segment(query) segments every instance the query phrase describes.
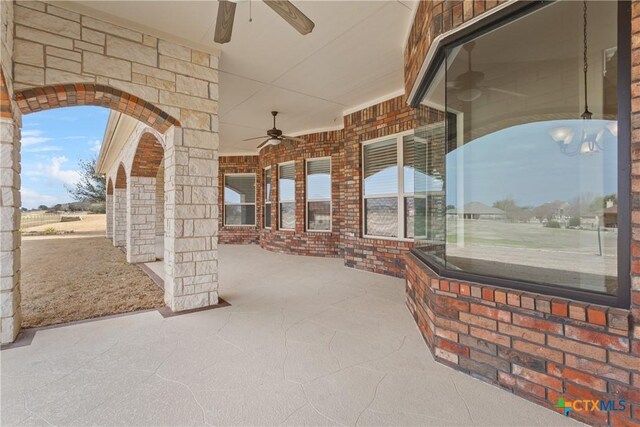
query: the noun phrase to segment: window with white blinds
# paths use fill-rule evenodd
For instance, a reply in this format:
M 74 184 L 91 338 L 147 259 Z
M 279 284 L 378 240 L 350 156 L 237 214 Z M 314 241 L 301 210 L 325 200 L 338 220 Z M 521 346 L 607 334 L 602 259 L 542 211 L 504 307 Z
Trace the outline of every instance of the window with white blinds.
M 278 187 L 279 221 L 279 229 L 286 230 L 295 230 L 295 163 L 292 162 L 279 165 L 278 174 Z
M 271 168 L 269 167 L 264 170 L 264 186 L 265 190 L 264 197 L 264 228 L 271 228 Z
M 309 159 L 306 163 L 306 194 L 307 230 L 312 231 L 331 231 L 331 214 L 332 210 L 331 203 L 331 160 L 328 156 L 327 158 Z
M 366 237 L 409 238 L 413 236 L 413 221 L 414 211 L 413 188 L 413 134 L 404 133 L 391 136 L 384 139 L 372 142 L 365 142 L 363 146 L 363 232 Z
M 224 222 L 225 226 L 256 226 L 256 205 L 255 174 L 225 174 L 224 179 Z

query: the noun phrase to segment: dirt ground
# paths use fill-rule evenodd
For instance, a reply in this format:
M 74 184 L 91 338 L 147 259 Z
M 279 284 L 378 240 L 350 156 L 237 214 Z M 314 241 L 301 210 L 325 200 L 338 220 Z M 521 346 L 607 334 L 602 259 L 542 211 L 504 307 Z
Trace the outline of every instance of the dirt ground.
M 163 292 L 138 266 L 127 264 L 125 254 L 105 238 L 93 233 L 104 233 L 104 215 L 89 215 L 87 220 L 78 222 L 47 224 L 41 228 L 53 227 L 57 230 L 73 230 L 84 235 L 73 235 L 23 237 L 22 244 L 21 293 L 22 299 L 21 303 L 23 316 L 22 327 L 37 327 L 163 306 Z

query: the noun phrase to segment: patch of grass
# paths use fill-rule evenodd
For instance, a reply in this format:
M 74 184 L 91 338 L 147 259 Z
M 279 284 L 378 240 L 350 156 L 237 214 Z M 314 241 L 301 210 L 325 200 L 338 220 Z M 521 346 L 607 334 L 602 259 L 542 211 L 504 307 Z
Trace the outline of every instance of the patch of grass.
M 46 227 L 44 231 L 45 234 L 54 234 L 56 233 L 56 229 L 53 227 Z

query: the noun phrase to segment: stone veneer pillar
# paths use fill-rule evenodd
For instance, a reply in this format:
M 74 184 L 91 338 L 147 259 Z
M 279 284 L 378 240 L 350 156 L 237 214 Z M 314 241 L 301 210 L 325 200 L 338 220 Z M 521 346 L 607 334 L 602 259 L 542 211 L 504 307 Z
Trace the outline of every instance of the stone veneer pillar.
M 218 222 L 217 190 L 218 182 L 218 137 L 217 132 L 187 128 L 173 127 L 166 136 L 165 157 L 165 241 L 164 250 L 165 272 L 165 303 L 174 311 L 197 308 L 218 303 L 217 282 L 217 244 Z
M 127 219 L 127 190 L 124 188 L 115 188 L 113 196 L 113 245 L 117 247 L 121 247 L 126 245 Z
M 107 239 L 113 239 L 113 195 L 109 193 L 106 197 L 105 203 L 106 225 L 106 231 L 105 235 Z
M 127 188 L 127 210 L 126 233 L 127 261 L 131 263 L 151 262 L 156 260 L 155 250 L 156 210 L 156 178 L 150 177 L 145 177 L 131 176 Z
M 21 199 L 19 190 L 20 186 L 20 135 L 19 126 L 13 118 L 3 116 L 0 121 L 0 255 L 0 342 L 5 343 L 12 342 L 19 332 L 21 320 L 20 301 L 20 214 Z

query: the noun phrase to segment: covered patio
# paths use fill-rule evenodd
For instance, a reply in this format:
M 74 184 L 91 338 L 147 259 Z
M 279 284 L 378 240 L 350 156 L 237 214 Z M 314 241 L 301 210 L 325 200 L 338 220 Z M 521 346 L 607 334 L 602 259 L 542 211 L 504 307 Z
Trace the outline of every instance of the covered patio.
M 424 349 L 422 338 L 404 303 L 404 280 L 345 268 L 340 260 L 277 254 L 252 246 L 224 245 L 220 247 L 220 290 L 232 306 L 166 318 L 153 311 L 38 331 L 30 345 L 2 351 L 2 425 L 448 425 L 572 425 L 574 421 L 439 364 Z

